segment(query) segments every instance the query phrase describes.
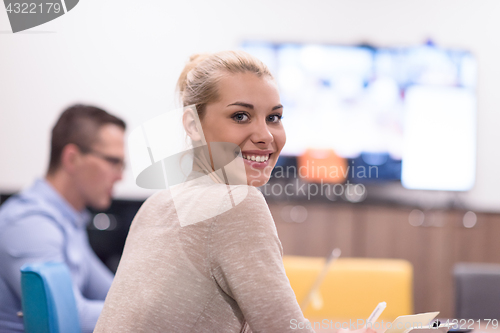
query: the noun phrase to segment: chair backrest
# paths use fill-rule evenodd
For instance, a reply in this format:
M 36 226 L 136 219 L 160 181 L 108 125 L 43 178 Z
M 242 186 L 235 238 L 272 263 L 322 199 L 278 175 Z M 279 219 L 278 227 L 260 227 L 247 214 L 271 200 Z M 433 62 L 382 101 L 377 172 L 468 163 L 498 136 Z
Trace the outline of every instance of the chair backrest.
M 500 319 L 500 264 L 474 263 L 457 263 L 454 267 L 455 293 L 455 318 L 464 319 Z
M 76 304 L 69 270 L 64 263 L 52 262 L 47 263 L 25 264 L 21 269 L 21 280 L 22 298 L 23 318 L 26 333 L 81 333 Z
M 379 319 L 394 320 L 397 316 L 413 314 L 413 268 L 410 262 L 404 260 L 388 259 L 341 258 L 332 264 L 316 296 L 303 311 L 306 318 L 332 318 L 339 319 L 366 320 L 371 313 L 380 302 L 386 302 L 387 306 Z M 326 258 L 310 257 L 284 256 L 283 260 L 286 272 L 299 303 L 303 300 L 323 268 Z

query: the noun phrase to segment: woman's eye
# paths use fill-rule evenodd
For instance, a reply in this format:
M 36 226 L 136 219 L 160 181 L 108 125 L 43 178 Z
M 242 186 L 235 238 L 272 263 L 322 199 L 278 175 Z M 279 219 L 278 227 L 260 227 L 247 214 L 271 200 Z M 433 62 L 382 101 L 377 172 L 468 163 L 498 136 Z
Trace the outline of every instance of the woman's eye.
M 242 113 L 238 113 L 238 114 L 233 115 L 233 119 L 238 122 L 244 122 L 248 120 L 249 118 L 246 114 Z
M 271 115 L 268 117 L 268 121 L 270 122 L 277 123 L 281 121 L 282 117 L 282 115 L 277 114 L 275 115 Z

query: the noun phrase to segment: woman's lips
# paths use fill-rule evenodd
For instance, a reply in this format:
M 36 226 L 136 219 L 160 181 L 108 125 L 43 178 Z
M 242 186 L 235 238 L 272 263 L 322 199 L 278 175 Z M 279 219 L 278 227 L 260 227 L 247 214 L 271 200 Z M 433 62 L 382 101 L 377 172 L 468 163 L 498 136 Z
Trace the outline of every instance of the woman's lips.
M 243 157 L 245 164 L 250 166 L 251 168 L 260 169 L 266 168 L 269 164 L 272 154 L 272 153 L 268 155 L 246 154 L 242 154 L 248 158 Z M 256 159 L 261 159 L 259 160 L 266 159 L 263 161 L 254 161 L 249 159 L 248 156 L 260 156 Z

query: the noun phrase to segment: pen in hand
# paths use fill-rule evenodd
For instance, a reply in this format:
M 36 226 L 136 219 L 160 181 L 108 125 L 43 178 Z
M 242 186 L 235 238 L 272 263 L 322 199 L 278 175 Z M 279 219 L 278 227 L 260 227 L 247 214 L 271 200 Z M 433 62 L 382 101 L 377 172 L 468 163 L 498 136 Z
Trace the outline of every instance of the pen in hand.
M 339 248 L 335 248 L 330 255 L 326 261 L 324 266 L 322 270 L 316 279 L 313 285 L 304 299 L 301 303 L 300 306 L 303 312 L 306 309 L 311 300 L 313 296 L 319 289 L 329 270 L 334 261 L 339 258 L 341 254 L 341 250 Z
M 379 317 L 386 307 L 386 302 L 380 302 L 368 318 L 366 322 L 366 323 L 365 327 L 368 328 L 368 325 L 376 321 Z

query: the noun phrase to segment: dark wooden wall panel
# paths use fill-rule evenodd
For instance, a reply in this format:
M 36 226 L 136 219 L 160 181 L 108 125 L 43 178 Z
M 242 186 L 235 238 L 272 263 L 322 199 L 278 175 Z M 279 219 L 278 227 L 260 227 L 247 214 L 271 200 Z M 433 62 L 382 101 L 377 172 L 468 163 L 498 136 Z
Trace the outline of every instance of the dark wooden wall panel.
M 470 229 L 463 226 L 463 217 L 466 211 L 458 210 L 444 210 L 426 211 L 424 223 L 419 226 L 414 226 L 409 223 L 409 216 L 413 208 L 348 204 L 341 203 L 321 204 L 301 203 L 307 211 L 307 219 L 301 223 L 291 222 L 287 213 L 293 205 L 269 203 L 270 208 L 277 225 L 278 232 L 286 255 L 327 256 L 334 247 L 341 248 L 343 257 L 394 258 L 410 260 L 414 269 L 414 312 L 441 311 L 440 317 L 454 317 L 454 287 L 452 270 L 456 262 L 489 262 L 500 263 L 500 214 L 477 214 L 477 224 Z

